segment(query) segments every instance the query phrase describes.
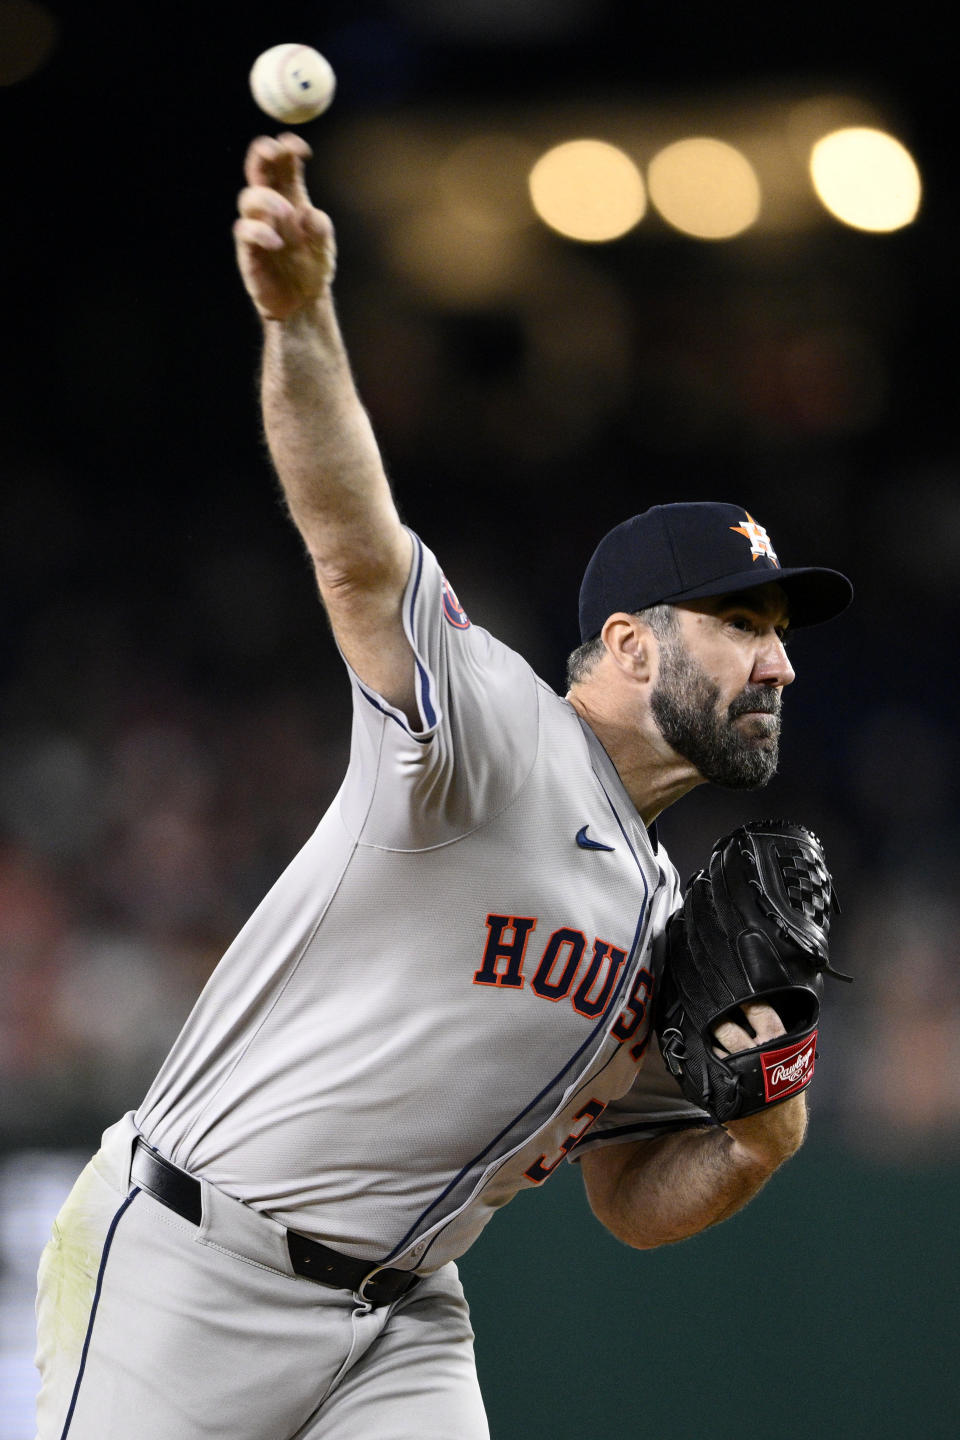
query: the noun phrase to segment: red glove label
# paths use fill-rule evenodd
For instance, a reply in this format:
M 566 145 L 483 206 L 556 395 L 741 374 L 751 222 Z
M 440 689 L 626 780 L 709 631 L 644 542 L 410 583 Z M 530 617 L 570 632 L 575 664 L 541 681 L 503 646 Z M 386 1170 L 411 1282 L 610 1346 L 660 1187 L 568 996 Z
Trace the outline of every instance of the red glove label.
M 801 1089 L 810 1081 L 814 1072 L 817 1030 L 801 1041 L 780 1049 L 766 1052 L 760 1056 L 761 1060 L 766 1103 L 771 1103 Z

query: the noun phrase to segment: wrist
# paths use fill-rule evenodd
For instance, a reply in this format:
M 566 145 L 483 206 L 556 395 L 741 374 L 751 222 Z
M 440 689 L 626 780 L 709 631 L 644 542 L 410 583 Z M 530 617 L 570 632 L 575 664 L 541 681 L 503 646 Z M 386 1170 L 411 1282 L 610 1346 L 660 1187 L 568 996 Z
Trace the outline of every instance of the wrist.
M 277 374 L 301 381 L 318 375 L 317 366 L 327 376 L 333 371 L 349 372 L 349 366 L 330 292 L 326 291 L 284 317 L 262 318 L 262 326 L 264 358 Z
M 799 1149 L 805 1137 L 807 1126 L 807 1110 L 805 1094 L 799 1094 L 768 1109 L 738 1120 L 727 1121 L 723 1127 L 746 1162 L 770 1171 L 775 1169 Z
M 324 326 L 333 312 L 332 288 L 326 284 L 317 295 L 308 297 L 294 307 L 281 313 L 273 313 L 257 305 L 257 313 L 265 329 L 283 329 L 293 334 L 300 333 L 308 333 Z

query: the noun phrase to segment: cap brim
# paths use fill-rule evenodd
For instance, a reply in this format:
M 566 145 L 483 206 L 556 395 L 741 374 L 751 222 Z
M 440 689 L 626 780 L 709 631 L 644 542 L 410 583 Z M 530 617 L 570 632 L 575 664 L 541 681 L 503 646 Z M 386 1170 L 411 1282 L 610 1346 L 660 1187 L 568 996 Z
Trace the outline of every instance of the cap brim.
M 678 594 L 663 597 L 663 603 L 681 603 L 685 600 L 703 598 L 741 591 L 771 583 L 781 586 L 788 600 L 790 625 L 796 627 L 817 624 L 833 618 L 847 608 L 853 597 L 853 586 L 846 576 L 834 570 L 816 567 L 773 569 L 764 566 L 763 570 L 747 570 L 740 574 L 728 575 Z

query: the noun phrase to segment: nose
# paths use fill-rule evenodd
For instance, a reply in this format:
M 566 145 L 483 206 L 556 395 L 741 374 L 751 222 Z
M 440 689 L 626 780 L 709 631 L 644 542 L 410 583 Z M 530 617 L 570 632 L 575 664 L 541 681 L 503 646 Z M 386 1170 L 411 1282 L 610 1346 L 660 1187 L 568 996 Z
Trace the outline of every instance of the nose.
M 780 637 L 772 631 L 758 651 L 751 677 L 753 683 L 782 688 L 792 683 L 795 678 L 795 673 Z

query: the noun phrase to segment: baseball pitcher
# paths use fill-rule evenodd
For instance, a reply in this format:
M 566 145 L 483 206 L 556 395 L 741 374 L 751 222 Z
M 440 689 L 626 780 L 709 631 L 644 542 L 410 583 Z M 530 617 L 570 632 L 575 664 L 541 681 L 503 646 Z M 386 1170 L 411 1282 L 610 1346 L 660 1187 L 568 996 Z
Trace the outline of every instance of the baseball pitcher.
M 651 1248 L 695 1234 L 739 1209 L 803 1140 L 834 897 L 820 842 L 799 824 L 769 818 L 723 839 L 685 894 L 655 831 L 657 814 L 699 783 L 761 787 L 776 770 L 781 695 L 795 677 L 783 645 L 788 629 L 829 619 L 850 601 L 850 582 L 832 570 L 787 567 L 758 519 L 731 503 L 657 505 L 610 531 L 585 569 L 568 695 L 557 696 L 518 655 L 470 620 L 429 547 L 400 522 L 367 416 L 355 391 L 330 297 L 336 256 L 331 221 L 312 205 L 304 185 L 305 141 L 289 134 L 250 147 L 235 234 L 240 273 L 264 326 L 262 404 L 269 449 L 308 553 L 354 697 L 350 760 L 341 788 L 317 828 L 223 956 L 140 1107 L 114 1124 L 67 1200 L 42 1259 L 38 1305 L 39 1440 L 481 1440 L 488 1432 L 474 1364 L 471 1327 L 455 1261 L 517 1190 L 542 1186 L 565 1160 L 579 1164 L 596 1217 L 630 1247 Z

